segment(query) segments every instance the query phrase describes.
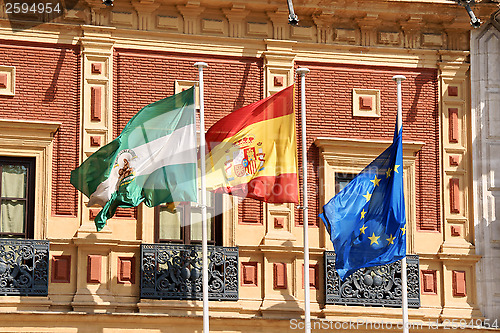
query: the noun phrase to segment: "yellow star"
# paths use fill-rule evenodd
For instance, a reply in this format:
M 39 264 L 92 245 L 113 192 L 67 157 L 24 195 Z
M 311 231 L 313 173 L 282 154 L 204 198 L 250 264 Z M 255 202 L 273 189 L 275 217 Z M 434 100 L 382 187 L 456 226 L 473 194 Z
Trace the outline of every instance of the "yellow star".
M 402 230 L 404 236 L 406 232 L 406 224 L 403 228 L 399 228 Z
M 386 239 L 387 240 L 389 244 L 394 244 L 394 242 L 393 242 L 395 238 L 396 237 L 391 236 L 393 235 L 391 233 L 390 238 Z
M 364 211 L 364 208 L 361 213 L 361 219 L 364 219 L 365 215 L 367 212 Z
M 374 243 L 378 245 L 378 238 L 380 238 L 380 236 L 375 236 L 373 232 L 371 237 L 368 237 L 368 240 L 369 238 L 371 242 L 370 245 L 374 244 Z
M 390 176 L 390 174 L 392 170 L 390 167 L 386 172 L 386 178 L 389 178 Z
M 362 196 L 366 198 L 366 202 L 368 202 L 371 198 L 372 194 L 368 193 L 370 192 L 368 190 L 366 195 L 364 195 Z
M 361 234 L 365 234 L 365 229 L 366 231 L 367 227 L 363 225 L 364 226 L 359 229 L 361 233 Z
M 378 179 L 376 175 L 375 174 L 375 178 L 373 180 L 369 180 L 374 184 L 375 187 L 380 185 L 379 184 L 379 183 L 381 179 Z
M 398 168 L 400 165 L 395 165 L 394 167 L 394 171 L 397 173 L 399 173 Z

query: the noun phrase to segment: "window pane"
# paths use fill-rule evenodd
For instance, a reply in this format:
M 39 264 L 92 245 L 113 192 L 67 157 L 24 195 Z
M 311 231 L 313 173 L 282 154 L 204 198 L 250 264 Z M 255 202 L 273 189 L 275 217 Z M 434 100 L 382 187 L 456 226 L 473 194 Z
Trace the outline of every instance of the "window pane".
M 172 239 L 181 240 L 181 217 L 182 209 L 178 209 L 176 213 L 173 213 L 165 207 L 160 207 L 159 224 L 159 239 Z
M 26 185 L 27 169 L 25 166 L 17 165 L 7 165 L 2 165 L 2 181 L 1 196 L 5 198 L 5 197 L 16 198 L 25 198 L 26 188 L 25 190 Z
M 340 192 L 344 187 L 348 185 L 351 180 L 355 178 L 356 174 L 342 173 L 336 173 L 335 176 L 335 192 L 336 194 Z
M 25 221 L 25 202 L 17 200 L 4 200 L 1 205 L 0 224 L 0 232 L 19 233 L 24 233 Z
M 201 209 L 192 209 L 191 220 L 191 240 L 197 241 L 201 241 L 202 239 L 202 228 Z M 211 229 L 212 231 L 213 216 L 212 212 L 208 211 L 207 212 L 207 218 L 209 222 L 207 231 L 208 235 L 208 239 L 206 240 L 212 240 L 212 234 Z

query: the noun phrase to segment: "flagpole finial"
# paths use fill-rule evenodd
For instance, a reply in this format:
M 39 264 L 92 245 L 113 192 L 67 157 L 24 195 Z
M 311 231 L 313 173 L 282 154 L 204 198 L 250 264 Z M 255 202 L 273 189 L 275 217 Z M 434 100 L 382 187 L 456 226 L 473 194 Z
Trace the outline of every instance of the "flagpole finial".
M 397 82 L 399 81 L 403 81 L 407 79 L 406 78 L 404 75 L 396 75 L 392 77 L 393 80 Z
M 299 68 L 296 70 L 297 74 L 301 75 L 301 76 L 305 75 L 311 71 L 307 68 L 300 67 L 302 68 Z
M 207 63 L 203 62 L 196 62 L 194 65 L 195 67 L 200 68 L 204 68 L 208 67 Z

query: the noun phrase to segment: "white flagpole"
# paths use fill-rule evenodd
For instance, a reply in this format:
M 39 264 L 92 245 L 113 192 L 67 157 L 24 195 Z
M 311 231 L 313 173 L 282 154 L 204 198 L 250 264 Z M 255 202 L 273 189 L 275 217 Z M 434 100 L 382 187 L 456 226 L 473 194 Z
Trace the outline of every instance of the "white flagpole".
M 203 333 L 209 333 L 209 314 L 208 291 L 208 257 L 207 234 L 207 218 L 206 195 L 205 172 L 206 174 L 205 165 L 205 136 L 204 113 L 204 97 L 203 74 L 203 68 L 209 66 L 204 62 L 197 62 L 193 65 L 199 69 L 199 82 L 200 116 L 200 147 L 201 191 L 201 206 L 202 228 L 202 271 L 203 293 Z
M 310 70 L 306 68 L 298 68 L 296 71 L 301 78 L 301 116 L 302 148 L 302 166 L 303 188 L 303 201 L 302 205 L 303 215 L 303 232 L 304 254 L 304 286 L 305 308 L 305 333 L 311 333 L 310 308 L 310 291 L 309 266 L 308 223 L 308 207 L 307 184 L 307 156 L 306 133 L 306 117 L 305 94 L 305 76 Z
M 406 267 L 407 269 L 406 259 L 406 255 L 401 262 L 402 288 L 402 301 L 403 323 L 403 333 L 409 333 L 408 316 L 408 301 L 407 278 L 407 274 Z M 399 132 L 402 127 L 402 97 L 401 82 L 407 78 L 402 75 L 394 75 L 393 80 L 397 82 L 397 126 Z

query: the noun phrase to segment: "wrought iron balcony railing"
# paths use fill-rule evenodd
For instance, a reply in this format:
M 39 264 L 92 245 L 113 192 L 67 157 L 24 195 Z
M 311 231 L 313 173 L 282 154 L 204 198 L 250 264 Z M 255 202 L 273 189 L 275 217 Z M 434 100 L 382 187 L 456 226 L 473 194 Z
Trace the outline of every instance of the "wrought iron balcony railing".
M 141 247 L 141 298 L 158 299 L 175 299 L 179 300 L 196 299 L 202 299 L 202 251 L 201 246 L 197 245 L 144 244 Z M 238 248 L 231 247 L 208 246 L 209 296 L 209 300 L 238 300 Z
M 326 304 L 356 305 L 373 306 L 401 307 L 402 301 L 401 270 L 401 260 L 391 264 L 360 269 L 344 280 L 346 281 L 341 281 L 335 269 L 335 253 L 331 251 L 326 251 L 324 256 L 325 260 L 326 294 Z M 418 255 L 407 255 L 407 275 L 408 297 L 408 306 L 412 308 L 420 308 L 419 259 Z
M 40 240 L 18 239 L 0 239 L 0 295 L 46 296 L 48 293 L 49 241 Z

